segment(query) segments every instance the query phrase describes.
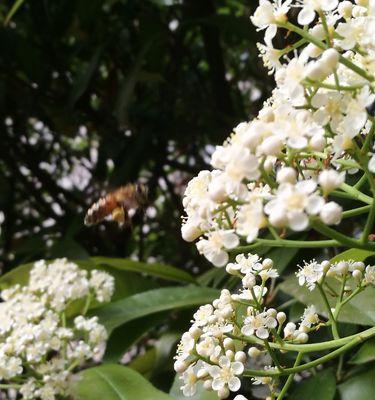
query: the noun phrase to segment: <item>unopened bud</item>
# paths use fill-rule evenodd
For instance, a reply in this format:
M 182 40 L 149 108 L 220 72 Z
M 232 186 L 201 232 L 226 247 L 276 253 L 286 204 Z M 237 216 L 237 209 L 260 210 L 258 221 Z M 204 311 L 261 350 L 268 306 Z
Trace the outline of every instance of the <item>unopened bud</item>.
M 299 334 L 296 339 L 299 343 L 307 343 L 307 342 L 309 338 L 309 336 L 307 335 L 308 334 L 303 332 Z
M 174 364 L 174 369 L 177 373 L 181 373 L 185 372 L 189 365 L 189 364 L 184 361 L 180 360 L 176 360 Z
M 331 73 L 336 68 L 339 60 L 339 55 L 338 51 L 332 48 L 325 50 L 323 54 L 321 59 L 325 66 Z
M 244 364 L 245 363 L 247 358 L 245 352 L 241 351 L 239 351 L 235 353 L 235 361 L 238 361 Z
M 234 344 L 234 340 L 230 338 L 225 338 L 223 342 L 223 345 L 226 350 L 234 350 L 235 346 Z
M 360 282 L 362 279 L 362 272 L 360 270 L 356 269 L 355 269 L 352 274 L 354 279 L 358 282 Z
M 348 19 L 350 18 L 352 14 L 353 4 L 349 1 L 344 1 L 338 4 L 338 11 L 341 16 L 346 19 Z
M 286 314 L 283 312 L 278 312 L 276 316 L 276 318 L 279 324 L 282 325 L 286 320 Z
M 258 348 L 254 347 L 250 347 L 248 351 L 248 355 L 253 358 L 259 357 L 258 356 L 262 353 L 261 352 Z
M 202 335 L 202 331 L 199 327 L 195 326 L 192 326 L 189 330 L 190 335 L 193 339 L 197 339 Z
M 285 168 L 281 168 L 277 173 L 277 182 L 280 183 L 295 183 L 297 178 L 297 174 L 295 169 L 290 167 L 283 167 Z
M 274 264 L 272 260 L 273 259 L 267 258 L 263 260 L 262 265 L 264 269 L 268 269 L 272 268 Z

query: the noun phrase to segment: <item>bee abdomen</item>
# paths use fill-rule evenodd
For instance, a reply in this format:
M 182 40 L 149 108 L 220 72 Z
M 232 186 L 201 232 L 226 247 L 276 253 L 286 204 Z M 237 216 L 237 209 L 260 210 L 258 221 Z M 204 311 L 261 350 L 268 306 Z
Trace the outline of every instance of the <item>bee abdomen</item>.
M 117 203 L 115 199 L 112 198 L 112 196 L 107 196 L 102 198 L 91 206 L 87 212 L 84 221 L 85 225 L 89 226 L 94 225 L 102 221 L 106 217 L 111 214 L 113 210 L 117 207 Z

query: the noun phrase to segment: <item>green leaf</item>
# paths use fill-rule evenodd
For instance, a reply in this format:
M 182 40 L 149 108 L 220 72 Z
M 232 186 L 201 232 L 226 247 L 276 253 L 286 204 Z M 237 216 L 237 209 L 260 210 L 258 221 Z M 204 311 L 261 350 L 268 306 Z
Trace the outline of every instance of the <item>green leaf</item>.
M 361 364 L 369 362 L 375 360 L 375 338 L 372 338 L 367 341 L 361 346 L 357 352 L 352 358 L 349 363 L 356 364 Z
M 325 370 L 306 380 L 300 382 L 296 388 L 287 399 L 292 400 L 317 400 L 315 399 L 324 400 L 331 400 L 334 398 L 336 390 L 336 381 L 333 372 L 330 370 Z
M 341 309 L 338 320 L 342 322 L 364 325 L 373 325 L 375 322 L 375 287 L 369 286 L 362 292 L 356 296 Z M 299 286 L 296 276 L 292 275 L 287 278 L 279 287 L 282 291 L 298 300 L 302 303 L 306 305 L 314 304 L 319 314 L 327 317 L 327 315 L 324 303 L 318 291 L 318 290 L 309 291 L 305 286 Z M 331 306 L 334 307 L 337 299 L 327 294 L 327 297 Z M 330 279 L 331 286 L 335 286 L 336 282 Z
M 78 374 L 71 387 L 71 395 L 74 400 L 103 400 L 132 400 L 136 399 L 149 400 L 171 400 L 171 397 L 155 388 L 144 378 L 139 374 L 133 370 L 123 366 L 111 364 L 107 364 L 87 369 Z
M 341 397 L 341 400 L 369 400 L 375 398 L 375 386 L 374 384 L 375 368 L 372 368 L 351 378 L 344 383 L 338 386 Z
M 104 362 L 118 362 L 119 360 L 128 348 L 140 340 L 147 332 L 166 319 L 168 313 L 162 312 L 134 320 L 129 322 L 124 326 L 119 327 L 113 331 L 107 343 L 104 358 Z
M 6 17 L 4 21 L 4 26 L 7 26 L 10 21 L 15 14 L 22 5 L 23 4 L 25 0 L 16 0 L 13 4 L 12 8 L 11 8 Z
M 104 306 L 97 310 L 95 314 L 99 317 L 101 322 L 106 326 L 107 330 L 111 331 L 119 326 L 135 319 L 163 311 L 172 310 L 196 306 L 211 302 L 219 295 L 219 291 L 214 289 L 190 286 L 184 287 L 171 287 L 156 289 L 134 295 L 130 297 L 112 303 Z
M 330 260 L 331 263 L 335 263 L 341 261 L 355 260 L 356 261 L 365 261 L 368 257 L 373 256 L 375 255 L 373 251 L 364 250 L 360 249 L 350 249 L 348 250 L 343 252 L 334 257 Z
M 275 267 L 278 271 L 280 273 L 284 271 L 285 269 L 293 259 L 295 257 L 299 250 L 298 248 L 272 248 L 267 254 L 267 258 L 273 259 Z
M 157 263 L 149 263 L 139 262 L 128 259 L 115 258 L 99 257 L 92 257 L 91 259 L 96 265 L 100 265 L 109 267 L 124 271 L 132 271 L 136 272 L 143 273 L 165 279 L 165 280 L 181 282 L 188 283 L 194 283 L 195 279 L 187 272 L 181 269 L 171 266 L 163 264 Z
M 197 386 L 197 391 L 195 395 L 191 397 L 185 397 L 180 389 L 182 382 L 179 378 L 180 375 L 177 374 L 175 378 L 172 386 L 169 393 L 175 400 L 187 400 L 185 399 L 194 400 L 219 400 L 219 398 L 216 393 L 217 392 L 212 391 L 208 391 L 203 388 L 201 383 L 200 382 Z

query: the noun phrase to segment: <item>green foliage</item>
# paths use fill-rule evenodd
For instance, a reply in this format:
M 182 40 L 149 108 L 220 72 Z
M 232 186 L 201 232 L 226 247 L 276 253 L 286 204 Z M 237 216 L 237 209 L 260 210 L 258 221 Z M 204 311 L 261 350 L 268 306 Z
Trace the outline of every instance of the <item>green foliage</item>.
M 295 390 L 291 394 L 288 398 L 288 400 L 299 400 L 303 398 L 303 400 L 333 400 L 335 395 L 336 389 L 336 382 L 335 377 L 332 371 L 328 369 L 321 372 L 298 384 Z
M 341 400 L 353 400 L 351 399 L 360 400 L 367 400 L 375 398 L 375 391 L 374 380 L 375 370 L 374 368 L 370 368 L 350 378 L 345 382 L 338 387 L 339 389 Z
M 173 398 L 155 388 L 144 378 L 140 374 L 129 368 L 123 366 L 111 364 L 104 365 L 87 369 L 82 372 L 77 374 L 71 388 L 71 395 L 74 400 L 84 400 L 88 399 L 95 400 L 99 400 L 103 399 L 110 400 L 133 400 L 137 398 L 144 400 L 167 400 Z
M 192 286 L 185 287 L 171 287 L 156 289 L 136 294 L 127 298 L 110 303 L 95 311 L 95 315 L 98 315 L 100 320 L 106 327 L 110 331 L 132 320 L 163 311 L 198 306 L 212 301 L 218 296 L 219 292 L 215 289 Z
M 362 364 L 370 362 L 375 360 L 375 341 L 374 337 L 363 344 L 356 353 L 351 359 L 350 362 L 353 364 Z

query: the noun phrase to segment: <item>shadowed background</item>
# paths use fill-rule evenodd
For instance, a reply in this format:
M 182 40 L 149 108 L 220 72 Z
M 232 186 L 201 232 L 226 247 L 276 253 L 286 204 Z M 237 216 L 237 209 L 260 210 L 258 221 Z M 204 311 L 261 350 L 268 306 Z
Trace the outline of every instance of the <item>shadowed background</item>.
M 42 1 L 25 1 L 7 24 L 0 29 L 0 107 L 1 140 L 0 153 L 1 267 L 6 271 L 18 264 L 38 259 L 65 256 L 77 259 L 93 255 L 103 255 L 115 257 L 138 257 L 143 260 L 160 260 L 184 268 L 204 268 L 206 262 L 197 253 L 194 245 L 184 243 L 180 236 L 182 207 L 181 196 L 190 178 L 201 170 L 207 168 L 213 145 L 221 144 L 235 125 L 255 114 L 269 94 L 273 84 L 259 60 L 256 44 L 261 38 L 248 19 L 258 2 L 249 1 L 150 0 L 146 1 L 106 0 L 46 0 Z M 83 218 L 87 207 L 105 190 L 139 180 L 146 182 L 150 191 L 150 207 L 143 222 L 136 220 L 133 231 L 122 231 L 114 224 L 102 224 L 93 228 L 85 228 Z M 5 1 L 0 6 L 1 18 L 3 22 L 14 1 Z

